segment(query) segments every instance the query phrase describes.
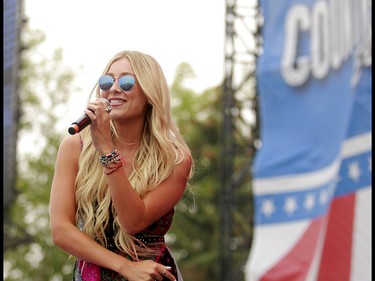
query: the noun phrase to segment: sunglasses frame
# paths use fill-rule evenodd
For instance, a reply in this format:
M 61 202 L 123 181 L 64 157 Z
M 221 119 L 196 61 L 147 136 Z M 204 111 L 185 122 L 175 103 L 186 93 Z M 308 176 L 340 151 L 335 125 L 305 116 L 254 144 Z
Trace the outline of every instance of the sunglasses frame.
M 115 84 L 116 79 L 118 79 L 119 86 L 121 90 L 125 92 L 129 92 L 133 90 L 135 83 L 136 85 L 136 80 L 134 75 L 128 73 L 120 76 L 112 76 L 108 74 L 103 75 L 99 78 L 98 83 L 99 88 L 103 91 L 109 91 L 111 87 Z M 121 78 L 126 77 L 128 76 L 133 78 L 133 83 L 130 89 L 123 89 L 121 86 L 120 82 Z M 101 85 L 100 80 L 104 78 L 104 77 L 108 77 L 112 78 L 112 83 L 108 89 L 102 89 Z

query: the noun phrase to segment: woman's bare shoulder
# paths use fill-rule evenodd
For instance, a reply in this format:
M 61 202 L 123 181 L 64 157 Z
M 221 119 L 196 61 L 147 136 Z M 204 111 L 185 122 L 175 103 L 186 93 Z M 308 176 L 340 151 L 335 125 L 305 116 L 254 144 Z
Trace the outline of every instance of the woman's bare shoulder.
M 179 164 L 175 166 L 175 171 L 185 176 L 186 177 L 190 177 L 194 165 L 193 160 L 190 154 L 186 153 L 185 152 L 183 159 Z
M 62 154 L 68 153 L 72 155 L 79 155 L 81 151 L 82 147 L 82 140 L 79 134 L 74 134 L 76 135 L 70 135 L 66 137 L 61 141 L 59 149 L 59 153 L 64 153 Z

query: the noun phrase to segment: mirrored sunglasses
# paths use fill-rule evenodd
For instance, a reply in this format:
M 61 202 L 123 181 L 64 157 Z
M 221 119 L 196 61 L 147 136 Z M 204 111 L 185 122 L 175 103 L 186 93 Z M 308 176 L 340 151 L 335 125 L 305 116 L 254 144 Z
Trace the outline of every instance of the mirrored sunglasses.
M 127 74 L 120 77 L 113 77 L 109 75 L 105 75 L 101 77 L 100 78 L 98 83 L 101 90 L 106 91 L 107 91 L 112 87 L 115 82 L 115 79 L 118 79 L 118 83 L 120 87 L 123 91 L 130 91 L 133 87 L 135 84 L 135 77 L 129 74 Z

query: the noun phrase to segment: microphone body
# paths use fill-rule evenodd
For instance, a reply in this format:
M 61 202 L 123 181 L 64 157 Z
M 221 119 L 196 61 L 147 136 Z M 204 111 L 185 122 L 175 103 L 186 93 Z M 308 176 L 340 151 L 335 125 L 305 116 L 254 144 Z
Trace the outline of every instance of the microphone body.
M 78 119 L 74 122 L 72 123 L 68 130 L 68 132 L 72 135 L 73 135 L 79 132 L 89 125 L 91 122 L 91 120 L 87 114 L 84 114 Z
M 68 132 L 72 135 L 73 135 L 79 132 L 89 125 L 91 122 L 91 120 L 87 114 L 85 112 L 85 114 L 81 116 L 81 117 L 71 124 L 71 125 L 68 130 Z M 99 99 L 105 101 L 108 103 L 108 107 L 110 107 L 110 103 L 107 99 L 103 98 L 101 98 Z M 91 109 L 88 110 L 92 111 L 94 113 Z

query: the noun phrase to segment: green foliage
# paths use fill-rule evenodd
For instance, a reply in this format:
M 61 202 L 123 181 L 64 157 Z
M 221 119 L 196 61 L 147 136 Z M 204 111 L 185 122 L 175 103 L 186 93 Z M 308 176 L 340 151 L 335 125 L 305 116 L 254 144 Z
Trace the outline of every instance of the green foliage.
M 52 243 L 50 235 L 48 203 L 54 168 L 54 163 L 62 134 L 56 126 L 57 122 L 69 99 L 69 92 L 73 90 L 73 73 L 62 62 L 63 54 L 61 49 L 56 50 L 49 59 L 33 50 L 45 39 L 39 32 L 28 31 L 24 39 L 24 48 L 21 55 L 21 65 L 19 74 L 20 84 L 19 89 L 21 106 L 20 127 L 19 136 L 28 139 L 28 146 L 32 147 L 31 151 L 18 153 L 18 175 L 16 185 L 18 195 L 16 201 L 8 211 L 4 225 L 4 244 L 5 248 L 4 259 L 5 280 L 51 280 L 56 277 L 58 281 L 65 276 L 66 280 L 71 279 L 71 272 L 64 269 L 65 263 L 69 264 L 67 253 L 58 248 Z
M 219 131 L 221 124 L 220 102 L 221 94 L 220 88 L 208 89 L 199 95 L 183 85 L 185 81 L 194 77 L 193 71 L 188 64 L 182 63 L 177 70 L 175 79 L 171 89 L 172 103 L 174 104 L 172 113 L 181 132 L 192 152 L 195 163 L 195 172 L 191 182 L 191 189 L 186 192 L 182 201 L 178 204 L 171 231 L 174 239 L 169 243 L 178 260 L 181 272 L 186 280 L 219 280 L 212 276 L 218 276 L 218 244 L 220 240 L 219 222 L 217 202 L 217 196 L 220 182 L 218 178 L 219 168 L 218 160 L 220 151 L 219 142 Z
M 195 163 L 195 172 L 191 182 L 191 192 L 187 191 L 182 200 L 177 206 L 176 212 L 170 233 L 171 238 L 169 244 L 178 259 L 180 269 L 185 280 L 201 281 L 206 280 L 220 280 L 221 244 L 226 243 L 223 247 L 229 247 L 232 251 L 233 266 L 239 269 L 236 280 L 241 280 L 241 269 L 248 256 L 252 235 L 251 220 L 252 214 L 250 173 L 245 173 L 243 183 L 237 187 L 236 197 L 233 193 L 233 204 L 230 210 L 222 210 L 219 203 L 221 188 L 220 166 L 221 144 L 220 138 L 222 127 L 222 117 L 221 106 L 223 93 L 221 86 L 207 89 L 202 93 L 196 93 L 191 89 L 184 86 L 189 80 L 194 78 L 195 74 L 188 64 L 182 63 L 177 70 L 175 79 L 171 87 L 172 105 L 172 113 L 181 133 L 191 149 Z M 223 241 L 220 212 L 232 212 L 233 218 L 230 241 Z M 250 150 L 244 150 L 237 155 L 232 155 L 235 170 L 248 166 L 251 160 Z M 242 136 L 236 136 L 236 142 L 239 148 L 246 146 L 251 146 L 250 141 L 244 146 Z

